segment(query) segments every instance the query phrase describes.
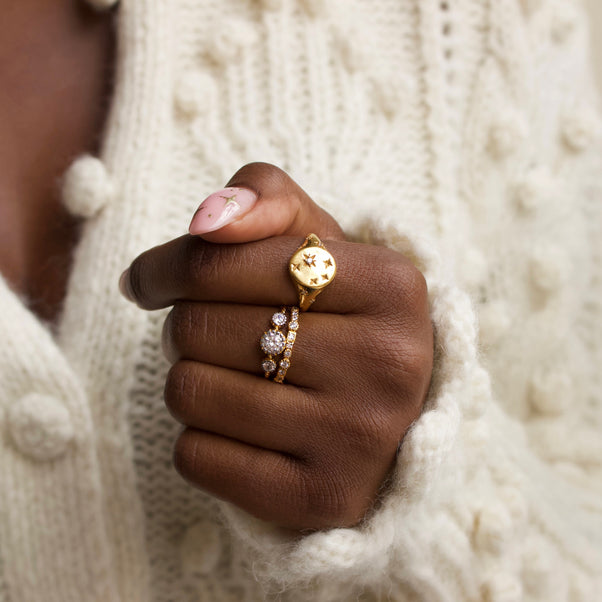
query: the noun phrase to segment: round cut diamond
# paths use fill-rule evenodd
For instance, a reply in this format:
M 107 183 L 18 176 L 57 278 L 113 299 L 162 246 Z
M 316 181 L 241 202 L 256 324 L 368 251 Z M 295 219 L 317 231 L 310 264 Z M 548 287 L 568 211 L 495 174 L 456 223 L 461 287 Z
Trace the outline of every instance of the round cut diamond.
M 273 314 L 272 319 L 273 324 L 276 326 L 280 327 L 284 326 L 287 322 L 287 318 L 285 314 L 281 312 L 280 312 Z
M 274 330 L 270 330 L 261 337 L 260 345 L 262 350 L 268 355 L 276 355 L 281 353 L 285 346 L 285 337 L 281 332 Z
M 299 325 L 298 321 L 291 321 L 289 325 L 289 329 L 292 330 L 297 330 L 299 326 Z
M 265 360 L 262 364 L 263 370 L 268 373 L 274 372 L 276 370 L 277 366 L 276 362 L 274 360 L 268 359 L 269 360 Z

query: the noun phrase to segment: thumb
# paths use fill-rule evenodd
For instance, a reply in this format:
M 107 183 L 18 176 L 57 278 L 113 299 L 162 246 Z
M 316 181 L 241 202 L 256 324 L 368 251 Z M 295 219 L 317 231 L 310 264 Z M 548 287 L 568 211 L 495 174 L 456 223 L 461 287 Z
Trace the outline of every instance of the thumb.
M 199 206 L 192 219 L 189 229 L 190 234 L 197 235 L 210 242 L 221 243 L 244 243 L 275 236 L 306 236 L 311 232 L 325 239 L 344 240 L 345 236 L 339 225 L 330 214 L 318 206 L 288 174 L 276 166 L 266 163 L 257 162 L 245 165 L 235 173 L 228 183 L 226 188 L 211 195 Z

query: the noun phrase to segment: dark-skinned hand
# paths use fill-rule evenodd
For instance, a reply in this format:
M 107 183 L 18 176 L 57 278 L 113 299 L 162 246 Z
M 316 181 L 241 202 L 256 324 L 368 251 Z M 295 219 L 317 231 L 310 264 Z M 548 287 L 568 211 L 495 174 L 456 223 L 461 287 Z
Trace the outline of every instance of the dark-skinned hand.
M 163 328 L 163 348 L 172 365 L 165 386 L 165 401 L 171 414 L 186 427 L 175 442 L 174 464 L 187 481 L 265 520 L 296 530 L 356 526 L 372 507 L 396 459 L 397 447 L 411 423 L 419 416 L 429 387 L 433 360 L 433 336 L 424 277 L 406 257 L 387 248 L 347 242 L 339 225 L 283 171 L 269 164 L 252 163 L 237 172 L 227 186 L 251 189 L 259 196 L 251 211 L 236 221 L 202 237 L 186 235 L 149 250 L 137 257 L 121 278 L 122 292 L 145 311 L 173 306 Z M 317 234 L 337 261 L 337 277 L 317 298 L 309 311 L 301 313 L 291 364 L 283 385 L 265 378 L 261 366 L 264 355 L 259 346 L 260 335 L 270 327 L 271 316 L 284 305 L 297 305 L 298 297 L 288 273 L 288 260 L 310 232 Z

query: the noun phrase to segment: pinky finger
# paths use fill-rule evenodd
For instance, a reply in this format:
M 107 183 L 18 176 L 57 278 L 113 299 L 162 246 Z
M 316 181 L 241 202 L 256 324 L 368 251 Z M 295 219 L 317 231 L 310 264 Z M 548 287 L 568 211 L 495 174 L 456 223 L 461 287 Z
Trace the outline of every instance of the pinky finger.
M 266 449 L 249 445 L 240 441 L 197 429 L 187 428 L 179 435 L 174 448 L 174 464 L 176 469 L 185 480 L 219 498 L 232 503 L 258 518 L 292 529 L 307 529 L 307 516 L 304 510 L 304 497 L 305 468 L 300 461 L 290 456 Z

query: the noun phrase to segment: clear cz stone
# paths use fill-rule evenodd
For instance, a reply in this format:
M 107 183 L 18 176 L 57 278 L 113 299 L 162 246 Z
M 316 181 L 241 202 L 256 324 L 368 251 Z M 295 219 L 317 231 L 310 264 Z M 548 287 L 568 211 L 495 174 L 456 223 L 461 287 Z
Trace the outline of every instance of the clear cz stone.
M 291 321 L 289 325 L 289 330 L 293 330 L 293 331 L 298 329 L 299 325 L 298 321 Z
M 287 337 L 288 341 L 292 342 L 293 341 L 294 341 L 296 337 L 296 333 L 294 332 L 289 331 Z
M 268 373 L 274 372 L 276 370 L 277 366 L 275 361 L 268 359 L 269 360 L 265 360 L 262 364 L 263 370 Z
M 261 337 L 260 344 L 262 350 L 268 355 L 276 355 L 282 352 L 285 346 L 285 338 L 282 333 L 274 330 L 270 330 Z
M 272 315 L 272 323 L 276 326 L 280 327 L 284 326 L 287 322 L 287 318 L 285 314 L 281 312 L 279 312 Z
M 290 366 L 290 361 L 287 359 L 283 359 L 285 360 L 280 361 L 280 368 L 288 369 Z
M 286 349 L 284 352 L 284 357 L 286 358 L 290 358 L 292 353 L 290 349 Z

